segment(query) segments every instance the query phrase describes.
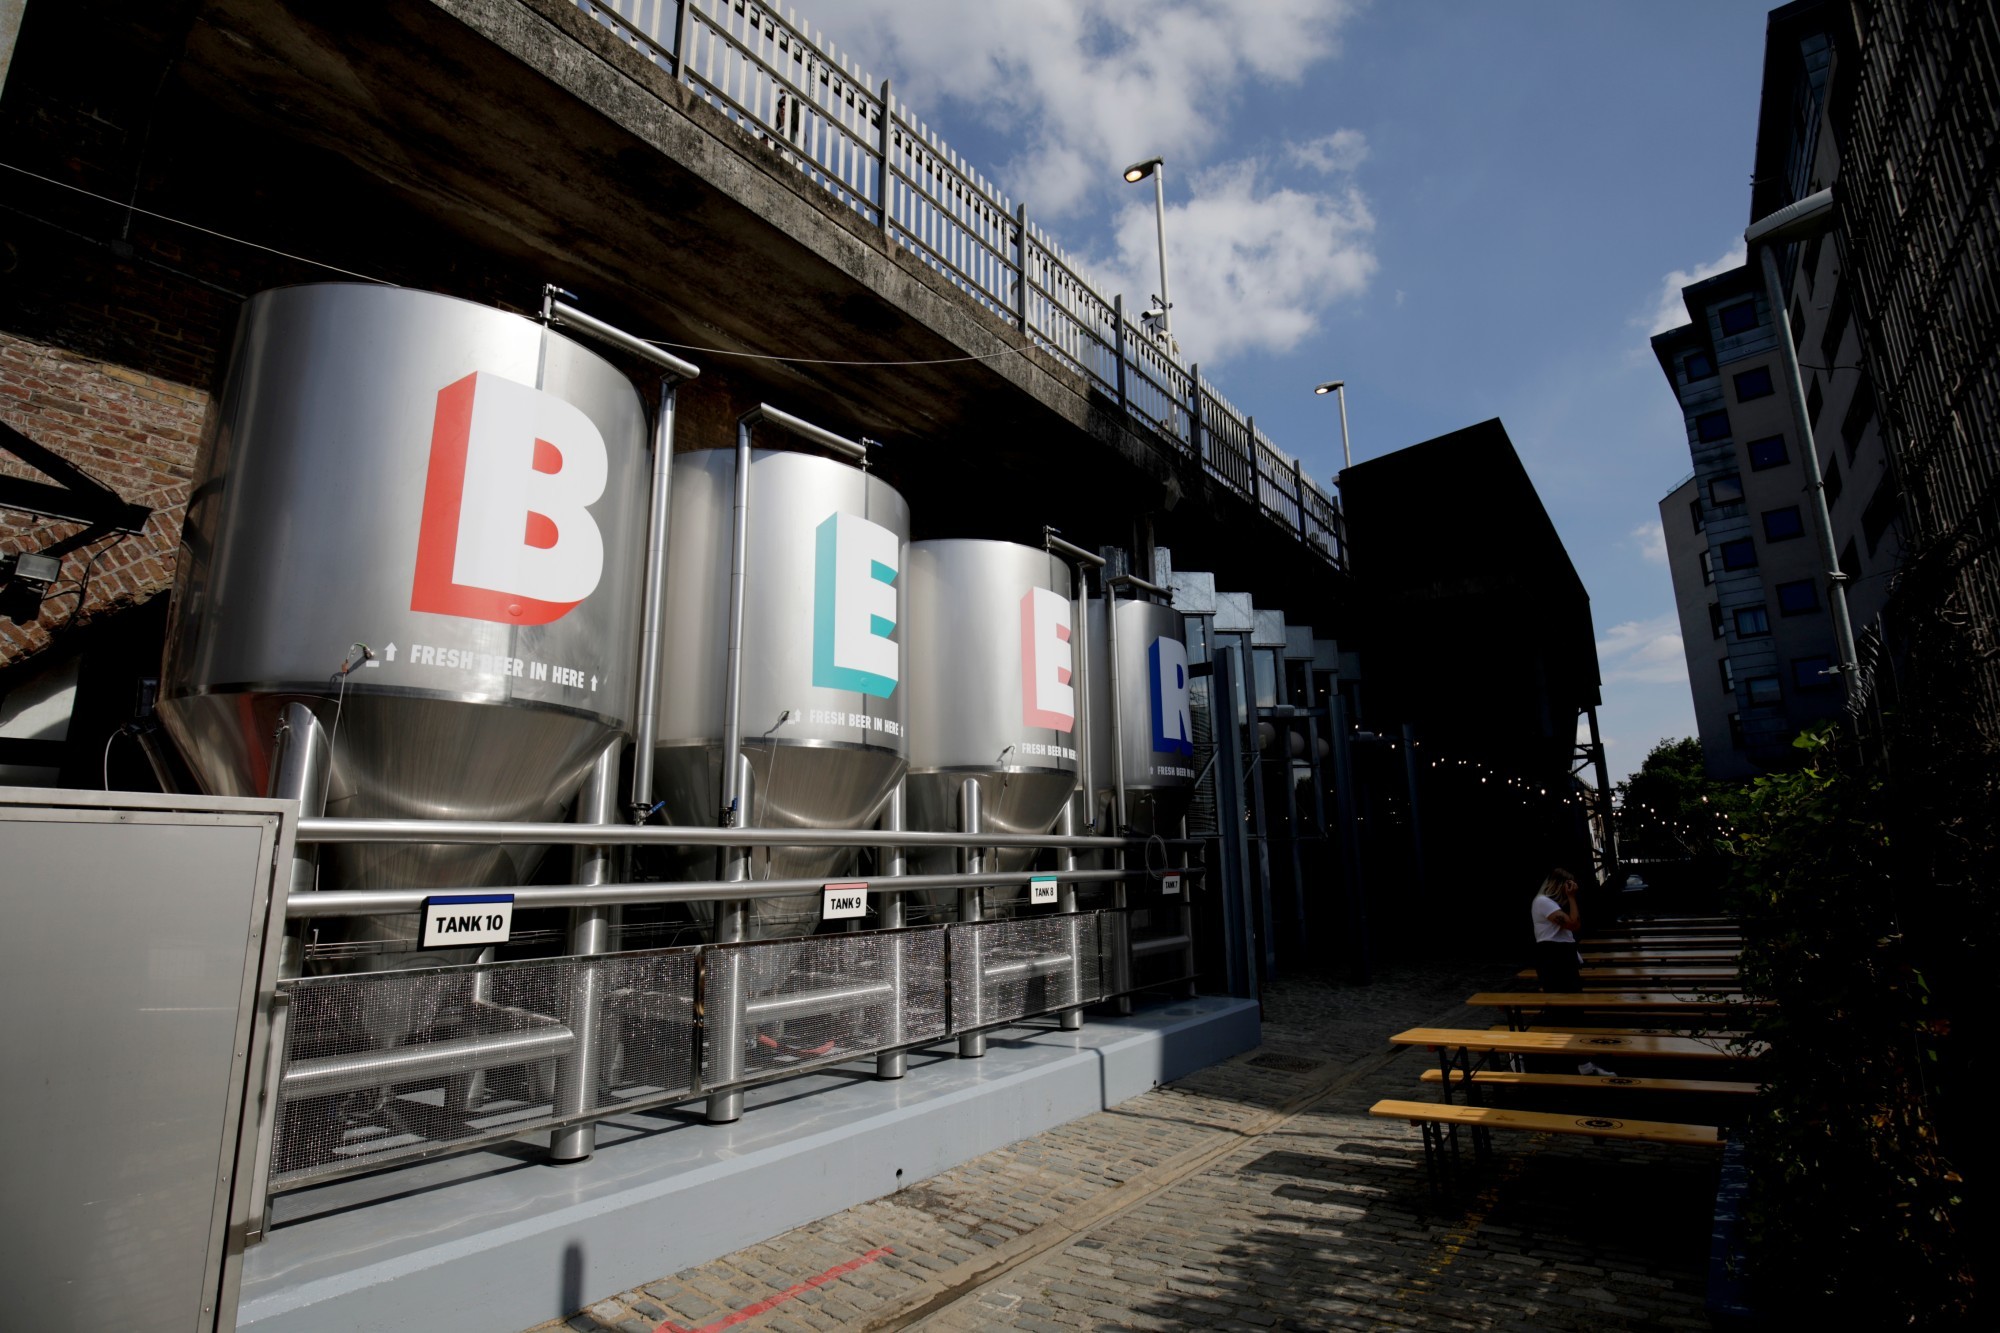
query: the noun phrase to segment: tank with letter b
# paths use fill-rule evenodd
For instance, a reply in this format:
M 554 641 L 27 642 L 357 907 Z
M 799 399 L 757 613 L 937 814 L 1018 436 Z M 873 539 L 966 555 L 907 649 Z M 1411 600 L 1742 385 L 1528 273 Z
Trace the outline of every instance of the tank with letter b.
M 453 298 L 384 286 L 328 283 L 266 291 L 246 304 L 196 476 L 183 533 L 159 707 L 164 725 L 210 793 L 265 795 L 278 715 L 288 700 L 309 703 L 333 744 L 325 813 L 337 817 L 545 820 L 558 817 L 597 754 L 630 724 L 644 540 L 647 457 L 644 409 L 628 378 L 604 358 L 528 319 Z M 320 888 L 420 887 L 518 882 L 540 848 L 384 844 L 327 847 L 320 863 Z
M 1175 836 L 1191 802 L 1196 775 L 1189 693 L 1189 665 L 1181 615 L 1170 607 L 1138 599 L 1116 601 L 1118 700 L 1122 726 L 1128 825 L 1137 833 Z M 1096 795 L 1091 807 L 1099 833 L 1114 833 L 1112 812 L 1115 768 L 1110 654 L 1115 644 L 1107 632 L 1104 600 L 1090 601 L 1091 769 Z

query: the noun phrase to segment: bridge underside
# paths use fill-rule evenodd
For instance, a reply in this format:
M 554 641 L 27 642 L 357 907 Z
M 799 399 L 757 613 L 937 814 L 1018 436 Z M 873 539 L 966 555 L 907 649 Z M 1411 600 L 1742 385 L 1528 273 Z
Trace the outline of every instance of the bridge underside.
M 1081 543 L 1130 546 L 1145 521 L 1185 568 L 1208 568 L 1265 604 L 1331 628 L 1342 580 L 1289 533 L 1129 421 L 1117 404 L 975 302 L 568 0 L 390 0 L 383 4 L 201 0 L 164 13 L 128 0 L 88 0 L 73 6 L 31 6 L 16 62 L 10 104 L 57 85 L 70 107 L 111 108 L 125 139 L 92 183 L 102 194 L 372 276 L 529 309 L 545 279 L 574 291 L 583 307 L 647 337 L 786 360 L 686 353 L 705 373 L 682 397 L 681 447 L 728 444 L 737 413 L 761 400 L 884 446 L 878 467 L 911 500 L 917 534 L 1031 538 L 1046 521 Z M 265 258 L 141 217 L 137 225 L 173 235 L 193 270 L 231 291 L 339 276 Z M 5 118 L 22 165 L 74 180 L 73 126 L 28 112 Z M 105 207 L 28 181 L 35 219 L 101 231 Z M 43 325 L 74 322 L 73 301 L 42 291 Z M 117 353 L 144 367 L 152 330 L 137 330 Z

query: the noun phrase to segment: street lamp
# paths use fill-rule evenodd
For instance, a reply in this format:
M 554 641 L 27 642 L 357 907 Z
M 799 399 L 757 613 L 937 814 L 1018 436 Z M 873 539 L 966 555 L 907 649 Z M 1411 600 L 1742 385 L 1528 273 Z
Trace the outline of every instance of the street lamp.
M 1776 255 L 1781 247 L 1823 232 L 1832 226 L 1834 207 L 1833 189 L 1829 187 L 1774 212 L 1752 224 L 1743 235 L 1747 247 L 1757 250 L 1788 391 L 1794 427 L 1804 452 L 1803 467 L 1829 589 L 1829 602 L 1840 661 L 1837 666 L 1850 704 L 1859 691 L 1858 661 L 1846 592 L 1847 575 L 1840 569 L 1819 460 L 1789 317 L 1786 310 Z
M 1127 166 L 1123 174 L 1126 183 L 1136 183 L 1150 176 L 1155 182 L 1156 225 L 1159 253 L 1160 277 L 1161 331 L 1171 337 L 1171 306 L 1164 236 L 1164 217 L 1163 160 L 1158 156 Z
M 1344 395 L 1345 380 L 1332 380 L 1317 385 L 1313 391 L 1317 395 L 1336 394 L 1339 404 L 1342 443 L 1343 448 L 1344 468 L 1351 468 L 1352 462 Z

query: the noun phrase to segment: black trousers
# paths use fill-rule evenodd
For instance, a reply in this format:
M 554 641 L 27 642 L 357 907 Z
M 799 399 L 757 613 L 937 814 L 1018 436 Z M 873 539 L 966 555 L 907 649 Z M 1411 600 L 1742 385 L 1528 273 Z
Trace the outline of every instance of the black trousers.
M 1579 992 L 1583 989 L 1579 973 L 1580 963 L 1577 945 L 1573 942 L 1551 941 L 1538 941 L 1535 945 L 1535 965 L 1541 989 L 1546 992 Z

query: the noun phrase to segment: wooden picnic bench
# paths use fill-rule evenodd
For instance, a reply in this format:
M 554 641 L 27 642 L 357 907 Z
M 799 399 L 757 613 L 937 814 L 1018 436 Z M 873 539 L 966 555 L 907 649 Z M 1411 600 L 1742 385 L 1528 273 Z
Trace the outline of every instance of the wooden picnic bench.
M 1587 945 L 1580 947 L 1579 953 L 1585 964 L 1614 965 L 1641 965 L 1652 964 L 1678 966 L 1736 962 L 1741 956 L 1740 951 L 1703 949 L 1682 951 L 1658 950 L 1594 949 Z
M 1562 1032 L 1584 1035 L 1643 1036 L 1682 1036 L 1702 1040 L 1731 1042 L 1748 1035 L 1739 1031 L 1704 1031 L 1698 1025 L 1685 1024 L 1672 1027 L 1623 1028 L 1619 1027 L 1568 1027 L 1556 1025 L 1533 1025 L 1519 1030 L 1529 1032 Z M 1487 1030 L 1494 1032 L 1506 1032 L 1518 1030 L 1502 1025 L 1496 1025 Z
M 1579 969 L 1579 977 L 1586 982 L 1593 981 L 1607 982 L 1649 980 L 1654 979 L 1670 982 L 1714 982 L 1733 983 L 1740 977 L 1737 969 L 1730 967 L 1626 966 L 1586 966 Z M 1515 977 L 1521 980 L 1535 980 L 1539 975 L 1533 967 L 1520 970 Z
M 1455 1071 L 1452 1083 L 1462 1086 L 1468 1083 L 1487 1086 L 1510 1087 L 1598 1088 L 1619 1091 L 1735 1095 L 1754 1095 L 1762 1090 L 1762 1084 L 1745 1081 L 1684 1079 L 1627 1076 L 1541 1073 L 1501 1069 L 1480 1069 L 1469 1072 Z M 1443 1084 L 1446 1080 L 1445 1070 L 1433 1068 L 1422 1071 L 1420 1082 Z
M 1458 1160 L 1457 1130 L 1461 1125 L 1472 1128 L 1477 1157 L 1483 1160 L 1487 1150 L 1487 1135 L 1493 1128 L 1582 1135 L 1598 1139 L 1627 1140 L 1715 1148 L 1722 1146 L 1722 1134 L 1718 1127 L 1592 1115 L 1521 1111 L 1483 1106 L 1384 1099 L 1371 1106 L 1371 1116 L 1407 1120 L 1421 1129 L 1427 1177 L 1432 1193 L 1437 1193 L 1441 1174 L 1455 1174 Z
M 1468 997 L 1467 1005 L 1504 1009 L 1510 1028 L 1524 1027 L 1521 1016 L 1524 1010 L 1546 1011 L 1563 1009 L 1599 1011 L 1609 1013 L 1661 1013 L 1678 1014 L 1768 1006 L 1768 1001 L 1737 996 L 1700 997 L 1677 992 L 1656 990 L 1640 991 L 1611 990 L 1568 992 L 1481 992 Z

